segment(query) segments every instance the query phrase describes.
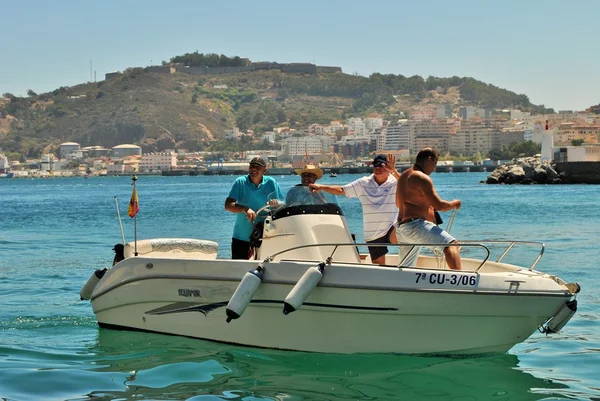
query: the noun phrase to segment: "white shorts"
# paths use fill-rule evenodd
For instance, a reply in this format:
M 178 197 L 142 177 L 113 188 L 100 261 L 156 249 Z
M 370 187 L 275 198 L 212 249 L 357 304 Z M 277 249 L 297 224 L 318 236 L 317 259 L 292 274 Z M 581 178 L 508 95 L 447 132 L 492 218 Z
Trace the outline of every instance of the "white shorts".
M 441 245 L 453 243 L 456 239 L 440 227 L 433 223 L 422 219 L 416 219 L 406 223 L 398 225 L 396 233 L 399 244 L 405 243 L 414 244 L 439 244 Z M 416 262 L 420 252 L 420 247 L 404 246 L 399 246 L 399 264 L 404 259 L 402 266 L 416 266 Z M 443 250 L 445 247 L 431 247 L 437 250 Z

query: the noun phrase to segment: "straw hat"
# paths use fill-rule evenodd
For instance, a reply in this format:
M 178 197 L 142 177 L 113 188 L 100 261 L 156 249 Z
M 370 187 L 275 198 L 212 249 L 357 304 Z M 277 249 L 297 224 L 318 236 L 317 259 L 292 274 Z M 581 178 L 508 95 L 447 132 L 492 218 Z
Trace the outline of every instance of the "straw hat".
M 323 171 L 319 168 L 314 165 L 310 164 L 304 166 L 304 168 L 295 170 L 296 174 L 300 176 L 304 173 L 308 173 L 316 175 L 317 179 L 320 179 L 323 175 Z

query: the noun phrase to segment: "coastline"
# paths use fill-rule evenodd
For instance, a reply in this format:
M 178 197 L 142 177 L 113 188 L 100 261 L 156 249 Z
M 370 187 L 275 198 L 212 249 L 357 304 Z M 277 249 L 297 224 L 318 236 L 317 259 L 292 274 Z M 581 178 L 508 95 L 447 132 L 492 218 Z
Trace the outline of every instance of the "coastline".
M 214 175 L 243 175 L 247 173 L 247 170 L 208 170 L 183 169 L 179 170 L 165 170 L 161 172 L 142 172 L 128 173 L 96 174 L 84 175 L 78 174 L 26 175 L 16 174 L 11 178 L 20 179 L 33 179 L 68 178 L 79 177 L 83 178 L 96 177 L 125 176 L 137 175 L 142 176 L 194 176 L 203 175 L 207 176 Z M 494 167 L 478 165 L 460 166 L 451 166 L 445 165 L 436 167 L 436 173 L 455 173 L 482 172 L 491 171 Z M 336 174 L 370 174 L 373 168 L 369 166 L 362 166 L 360 167 L 323 167 L 322 169 L 325 175 Z M 295 169 L 288 167 L 281 167 L 277 168 L 269 168 L 266 175 L 296 175 Z M 411 167 L 410 165 L 397 166 L 397 171 L 402 172 Z M 67 170 L 63 173 L 69 173 Z

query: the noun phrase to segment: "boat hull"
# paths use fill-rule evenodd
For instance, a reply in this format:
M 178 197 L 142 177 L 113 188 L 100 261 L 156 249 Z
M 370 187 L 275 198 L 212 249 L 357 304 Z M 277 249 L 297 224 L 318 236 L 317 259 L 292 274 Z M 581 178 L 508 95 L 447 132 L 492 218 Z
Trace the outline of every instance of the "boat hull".
M 311 264 L 306 262 L 279 262 L 266 264 L 263 282 L 240 319 L 226 323 L 226 305 L 245 273 L 256 266 L 256 262 L 220 260 L 201 261 L 131 258 L 111 270 L 101 281 L 92 294 L 92 304 L 100 326 L 164 333 L 248 346 L 312 352 L 337 353 L 473 354 L 503 352 L 523 341 L 560 309 L 572 297 L 546 275 L 514 272 L 509 281 L 518 278 L 521 283 L 518 291 L 507 281 L 507 274 L 454 273 L 459 277 L 476 277 L 476 284 L 459 287 L 442 284 L 432 285 L 427 279 L 417 284 L 415 277 L 426 272 L 436 278 L 448 274 L 419 269 L 403 269 L 350 265 L 334 265 L 327 267 L 322 281 L 310 294 L 300 309 L 288 315 L 282 313 L 284 299 Z

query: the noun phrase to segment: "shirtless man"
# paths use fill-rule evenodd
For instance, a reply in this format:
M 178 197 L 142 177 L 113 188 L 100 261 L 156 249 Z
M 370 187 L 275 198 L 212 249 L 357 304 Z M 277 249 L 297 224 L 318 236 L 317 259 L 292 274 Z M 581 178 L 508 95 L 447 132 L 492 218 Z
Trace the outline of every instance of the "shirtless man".
M 396 194 L 396 204 L 399 210 L 397 237 L 399 243 L 444 244 L 457 243 L 455 238 L 435 224 L 434 210 L 447 211 L 460 208 L 461 204 L 460 200 L 445 201 L 440 198 L 434 187 L 433 182 L 429 176 L 435 169 L 439 156 L 438 152 L 430 148 L 426 148 L 418 152 L 414 166 L 403 172 L 399 178 Z M 416 261 L 420 252 L 420 247 L 400 246 L 399 255 L 399 261 L 404 260 L 403 266 L 416 266 Z M 446 260 L 450 269 L 461 270 L 460 254 L 458 245 L 443 248 Z

